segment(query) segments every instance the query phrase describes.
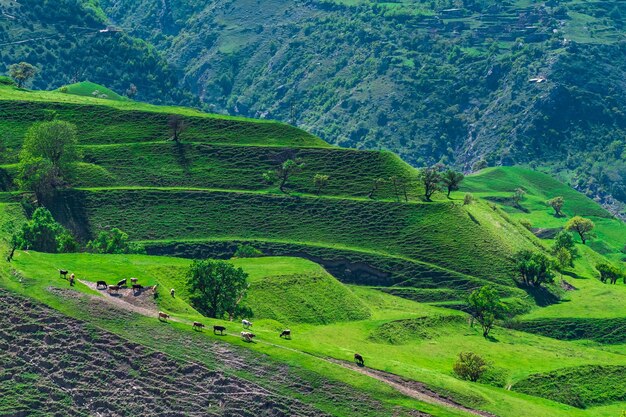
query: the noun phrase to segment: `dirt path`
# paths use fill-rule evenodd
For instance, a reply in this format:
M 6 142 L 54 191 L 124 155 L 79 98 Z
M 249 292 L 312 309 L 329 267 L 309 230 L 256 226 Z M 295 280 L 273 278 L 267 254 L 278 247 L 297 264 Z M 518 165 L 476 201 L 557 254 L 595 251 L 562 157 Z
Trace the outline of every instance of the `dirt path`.
M 431 390 L 425 385 L 419 382 L 402 378 L 402 377 L 389 373 L 369 368 L 359 366 L 348 362 L 330 359 L 328 361 L 371 377 L 385 383 L 405 395 L 424 402 L 441 405 L 445 407 L 449 407 L 466 412 L 473 415 L 485 417 L 497 417 L 490 413 L 469 408 L 455 402 Z
M 438 405 L 463 411 L 473 415 L 485 417 L 495 417 L 493 414 L 486 412 L 469 408 L 453 401 L 431 390 L 424 384 L 416 381 L 405 379 L 399 376 L 389 373 L 365 367 L 360 367 L 353 363 L 315 355 L 295 349 L 257 339 L 253 343 L 259 343 L 303 354 L 314 356 L 329 363 L 333 363 L 383 382 L 406 396 L 416 399 L 423 402 Z M 132 290 L 120 290 L 120 296 L 110 296 L 106 294 L 102 297 L 92 296 L 92 298 L 112 305 L 118 308 L 126 310 L 150 317 L 155 317 L 159 314 L 155 303 L 142 301 L 143 306 L 132 304 L 126 300 L 133 300 Z M 79 281 L 82 283 L 95 290 L 96 288 L 95 284 L 87 281 Z M 171 321 L 192 324 L 189 321 L 171 317 Z M 226 333 L 224 334 L 235 337 L 240 337 L 238 333 Z M 124 291 L 131 292 L 128 294 L 122 292 Z

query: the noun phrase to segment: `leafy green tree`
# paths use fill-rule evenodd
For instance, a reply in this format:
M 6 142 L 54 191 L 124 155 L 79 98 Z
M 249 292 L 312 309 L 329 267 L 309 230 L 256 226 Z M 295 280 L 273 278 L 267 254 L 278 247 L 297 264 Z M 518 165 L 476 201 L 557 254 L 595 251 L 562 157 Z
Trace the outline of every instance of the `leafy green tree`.
M 487 371 L 489 367 L 487 363 L 483 358 L 476 354 L 471 352 L 460 353 L 458 359 L 453 366 L 454 372 L 462 379 L 474 382 L 478 381 L 483 374 Z
M 138 254 L 145 253 L 145 249 L 142 245 L 135 242 L 130 242 L 128 234 L 117 228 L 113 228 L 108 231 L 100 231 L 95 239 L 88 242 L 87 246 L 87 250 L 94 253 L 107 254 Z
M 77 161 L 80 156 L 77 147 L 77 133 L 76 126 L 68 122 L 58 120 L 48 121 L 49 122 L 36 123 L 27 131 L 22 149 L 22 153 L 33 157 L 40 157 L 49 161 L 56 170 L 63 172 L 67 165 Z
M 18 87 L 22 88 L 26 82 L 27 82 L 35 76 L 37 72 L 37 68 L 34 66 L 26 62 L 21 62 L 17 64 L 13 64 L 9 66 L 9 76 L 14 79 Z
M 547 256 L 540 252 L 536 252 L 529 250 L 521 250 L 516 256 L 516 268 L 526 286 L 527 285 L 538 287 L 545 283 L 552 283 L 554 278 L 553 269 L 553 263 Z
M 451 170 L 446 170 L 448 171 L 444 172 L 441 178 L 443 183 L 447 189 L 447 197 L 449 198 L 452 191 L 458 190 L 461 182 L 463 181 L 464 177 L 462 173 Z
M 566 248 L 562 247 L 556 251 L 554 255 L 558 266 L 561 271 L 565 268 L 566 268 L 572 265 L 572 255 Z M 562 279 L 562 274 L 561 277 Z
M 242 268 L 235 268 L 231 263 L 215 260 L 195 260 L 189 268 L 186 278 L 192 304 L 198 311 L 207 316 L 221 319 L 227 316 L 231 320 L 236 317 L 247 316 L 251 314 L 250 310 L 241 306 L 249 288 L 248 279 L 248 274 L 244 272 Z
M 29 249 L 38 251 L 51 253 L 64 252 L 75 252 L 78 248 L 78 244 L 69 231 L 55 221 L 49 210 L 43 207 L 39 207 L 34 211 L 30 220 L 23 224 L 21 228 L 12 238 L 15 249 Z
M 441 185 L 442 179 L 441 175 L 439 171 L 436 167 L 428 167 L 421 170 L 418 177 L 420 181 L 424 187 L 424 195 L 427 201 L 431 201 L 431 198 L 434 193 L 441 190 Z
M 80 158 L 80 154 L 77 148 L 77 141 L 76 128 L 72 123 L 55 120 L 35 124 L 27 131 L 20 156 L 17 183 L 21 189 L 35 192 L 38 200 L 65 184 L 64 178 L 69 175 L 74 165 Z
M 39 157 L 35 157 L 28 155 L 22 155 L 18 167 L 18 172 L 16 180 L 17 185 L 21 190 L 34 192 L 38 202 L 42 201 L 53 193 L 56 188 L 62 185 L 62 179 L 58 177 L 52 164 L 49 160 Z
M 553 253 L 556 255 L 561 249 L 565 249 L 569 252 L 571 261 L 568 266 L 573 266 L 573 261 L 580 256 L 573 236 L 569 231 L 562 230 L 555 236 L 554 240 L 553 249 Z
M 615 284 L 619 278 L 624 277 L 624 274 L 615 266 L 611 264 L 607 263 L 600 263 L 595 266 L 596 270 L 600 273 L 600 280 L 604 283 L 608 281 L 611 284 Z
M 553 208 L 555 212 L 555 216 L 558 217 L 563 217 L 562 208 L 564 204 L 564 198 L 561 196 L 557 196 L 547 201 L 546 204 Z
M 496 319 L 500 317 L 505 311 L 505 307 L 500 298 L 496 290 L 491 285 L 486 285 L 472 292 L 467 299 L 467 304 L 469 308 L 469 312 L 473 318 L 481 324 L 483 331 L 483 336 L 487 337 L 494 325 Z
M 573 231 L 577 233 L 581 239 L 582 243 L 586 245 L 586 241 L 592 236 L 592 231 L 595 227 L 593 221 L 584 218 L 580 216 L 575 216 L 568 221 L 565 226 L 565 229 L 569 231 Z
M 325 188 L 328 184 L 330 178 L 328 175 L 320 174 L 319 173 L 314 175 L 313 180 L 317 195 L 319 196 L 321 193 L 323 188 Z
M 281 192 L 286 193 L 285 188 L 287 184 L 289 179 L 292 175 L 297 173 L 303 170 L 306 164 L 299 159 L 287 159 L 274 171 L 269 171 L 263 174 L 263 180 L 269 184 L 279 183 L 279 188 Z

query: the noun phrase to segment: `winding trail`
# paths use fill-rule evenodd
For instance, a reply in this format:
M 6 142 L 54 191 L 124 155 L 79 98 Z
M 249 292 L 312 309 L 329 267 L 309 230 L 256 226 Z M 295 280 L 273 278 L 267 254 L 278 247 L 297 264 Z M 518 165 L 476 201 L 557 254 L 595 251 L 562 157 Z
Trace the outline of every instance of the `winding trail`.
M 314 357 L 320 360 L 343 367 L 375 379 L 384 383 L 406 396 L 427 403 L 455 409 L 475 416 L 488 417 L 496 417 L 495 415 L 484 411 L 469 408 L 441 395 L 430 389 L 424 384 L 420 382 L 403 378 L 394 374 L 370 368 L 363 367 L 349 362 L 322 356 L 262 340 L 257 340 L 252 343 L 258 343 Z M 129 303 L 124 299 L 129 295 L 114 296 L 102 291 L 102 296 L 90 295 L 88 296 L 95 301 L 110 304 L 118 308 L 149 317 L 158 317 L 158 309 L 154 303 L 150 306 L 141 306 Z M 171 316 L 170 321 L 192 325 L 192 321 L 181 319 Z M 77 280 L 92 289 L 96 290 L 96 286 L 93 282 Z M 225 332 L 227 336 L 240 337 L 240 334 Z M 124 291 L 132 293 L 132 290 L 119 290 Z

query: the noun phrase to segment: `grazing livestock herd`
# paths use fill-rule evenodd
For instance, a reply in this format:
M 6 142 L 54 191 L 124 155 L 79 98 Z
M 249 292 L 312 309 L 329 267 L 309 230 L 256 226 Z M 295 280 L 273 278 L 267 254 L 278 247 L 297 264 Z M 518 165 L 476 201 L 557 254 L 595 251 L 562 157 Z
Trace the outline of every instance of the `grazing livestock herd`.
M 109 294 L 118 294 L 120 289 L 127 288 L 127 279 L 122 279 L 114 285 L 109 285 L 104 281 L 100 280 L 96 282 L 96 289 L 106 289 Z M 242 340 L 248 342 L 252 342 L 256 335 L 249 331 L 245 331 L 252 327 L 253 323 L 246 319 L 242 319 L 242 325 L 245 330 L 240 333 Z M 138 278 L 133 278 L 129 278 L 132 284 L 132 289 L 134 293 L 142 291 L 145 287 L 138 283 Z M 364 366 L 364 357 L 358 353 L 354 353 L 354 360 L 358 366 Z M 213 333 L 223 335 L 226 327 L 219 325 L 213 325 Z M 197 331 L 201 331 L 206 327 L 202 322 L 193 321 L 192 328 Z M 285 329 L 280 333 L 279 338 L 291 339 L 291 329 Z M 171 316 L 159 310 L 158 315 L 158 320 L 166 322 Z M 60 277 L 66 279 L 69 272 L 68 270 L 58 269 Z M 75 280 L 75 276 L 72 272 L 69 277 L 70 286 L 74 286 Z M 173 287 L 170 291 L 171 297 L 175 297 L 175 290 Z M 147 288 L 152 288 L 156 295 L 156 291 L 157 285 Z

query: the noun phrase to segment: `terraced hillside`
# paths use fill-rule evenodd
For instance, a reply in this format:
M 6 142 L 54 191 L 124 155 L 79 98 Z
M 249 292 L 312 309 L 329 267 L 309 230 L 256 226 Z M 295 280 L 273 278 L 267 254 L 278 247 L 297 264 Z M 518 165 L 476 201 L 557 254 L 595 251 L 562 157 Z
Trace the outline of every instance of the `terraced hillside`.
M 0 127 L 10 134 L 4 168 L 5 188 L 9 192 L 20 138 L 33 122 L 53 117 L 75 123 L 79 127 L 80 147 L 84 157 L 72 181 L 77 190 L 63 191 L 48 207 L 86 241 L 107 225 L 115 225 L 146 244 L 152 253 L 166 254 L 174 241 L 180 255 L 183 246 L 203 243 L 205 254 L 218 242 L 249 240 L 259 241 L 268 253 L 284 254 L 283 243 L 295 245 L 299 254 L 329 264 L 336 263 L 336 255 L 329 256 L 329 249 L 342 249 L 346 254 L 344 264 L 362 263 L 373 272 L 360 278 L 358 270 L 348 280 L 382 286 L 394 284 L 417 288 L 430 288 L 437 282 L 437 290 L 467 288 L 484 281 L 497 282 L 508 294 L 517 292 L 510 277 L 512 255 L 521 248 L 536 246 L 535 238 L 515 222 L 481 203 L 465 207 L 458 201 L 445 199 L 429 203 L 422 203 L 415 170 L 390 153 L 335 148 L 298 129 L 275 122 L 211 116 L 185 109 L 163 108 L 121 101 L 103 100 L 53 92 L 24 92 L 7 87 L 0 89 L 0 108 L 5 116 Z M 299 158 L 306 166 L 288 182 L 288 196 L 263 182 L 262 175 L 288 158 Z M 169 140 L 168 111 L 183 118 L 187 127 L 182 134 L 180 144 Z M 330 175 L 329 185 L 317 196 L 312 177 L 317 173 Z M 417 275 L 407 276 L 401 269 L 389 268 L 389 263 L 400 263 Z M 474 256 L 467 248 L 483 251 L 481 257 Z M 377 179 L 387 181 L 373 192 Z
M 624 314 L 624 285 L 606 286 L 594 277 L 595 261 L 607 259 L 587 246 L 574 267 L 563 272 L 577 292 L 551 288 L 551 306 L 541 307 L 545 292 L 521 287 L 515 279 L 513 256 L 521 249 L 544 251 L 550 246 L 519 223 L 519 215 L 491 192 L 507 193 L 510 185 L 490 177 L 479 187 L 479 177 L 468 177 L 466 187 L 483 198 L 463 205 L 464 190 L 423 202 L 415 171 L 391 153 L 335 148 L 298 129 L 276 122 L 214 116 L 187 109 L 94 98 L 59 92 L 33 92 L 0 86 L 0 128 L 6 140 L 1 169 L 4 186 L 0 195 L 0 253 L 9 253 L 11 235 L 26 220 L 31 200 L 12 184 L 23 133 L 36 121 L 55 119 L 72 121 L 78 127 L 82 160 L 69 186 L 42 202 L 84 242 L 105 228 L 118 227 L 146 246 L 146 255 L 74 253 L 54 254 L 17 250 L 11 262 L 0 262 L 0 286 L 27 311 L 21 328 L 15 308 L 10 309 L 8 336 L 42 348 L 36 351 L 51 356 L 70 331 L 78 335 L 71 352 L 100 352 L 101 362 L 82 355 L 62 373 L 62 360 L 48 376 L 37 367 L 44 360 L 21 361 L 14 367 L 22 377 L 0 378 L 10 395 L 0 398 L 0 407 L 28 412 L 46 407 L 45 389 L 51 381 L 71 381 L 65 392 L 49 391 L 63 401 L 59 413 L 75 410 L 123 415 L 150 406 L 165 409 L 164 401 L 141 397 L 131 403 L 86 402 L 79 392 L 102 372 L 125 381 L 137 380 L 141 391 L 167 372 L 162 394 L 167 400 L 176 386 L 205 393 L 202 406 L 217 415 L 237 414 L 456 417 L 478 416 L 613 417 L 626 405 L 620 394 L 596 395 L 598 384 L 614 383 L 626 365 L 619 330 Z M 243 303 L 253 311 L 254 344 L 240 337 L 241 323 L 203 317 L 192 305 L 185 275 L 192 258 L 224 258 L 249 274 L 249 292 Z M 488 339 L 477 326 L 470 327 L 462 305 L 469 291 L 488 283 L 495 286 L 516 319 L 499 322 Z M 457 378 L 452 370 L 460 352 L 478 351 L 490 364 L 490 371 L 476 383 Z M 262 174 L 288 158 L 298 158 L 306 165 L 289 180 L 285 193 L 263 181 Z M 517 170 L 518 182 L 529 191 L 524 205 L 539 204 L 557 184 Z M 97 280 L 112 284 L 125 277 L 136 277 L 144 288 L 110 293 L 96 285 Z M 565 199 L 608 221 L 615 221 L 593 202 L 572 191 Z M 232 384 L 247 388 L 263 406 L 245 411 Z M 174 115 L 187 123 L 180 144 L 172 141 L 168 123 Z M 238 245 L 246 243 L 261 251 L 264 257 L 232 259 Z M 72 318 L 49 314 L 64 325 L 49 326 L 39 301 Z M 117 360 L 98 343 L 104 339 L 128 354 Z M 311 178 L 318 173 L 330 175 L 329 185 L 318 193 Z M 577 335 L 561 319 L 590 320 Z M 78 277 L 75 287 L 59 276 L 58 268 L 70 270 Z M 233 400 L 196 379 L 206 377 L 230 393 Z M 553 382 L 576 384 L 568 394 L 547 387 Z M 355 351 L 365 356 L 366 367 L 352 365 Z M 135 355 L 153 366 L 149 371 L 127 357 Z M 193 410 L 186 398 L 176 400 L 176 408 Z M 211 325 L 226 326 L 225 334 L 214 334 Z M 194 320 L 206 325 L 205 331 L 192 330 Z M 156 320 L 159 310 L 172 316 L 166 321 Z M 92 395 L 99 395 L 102 386 L 92 381 Z M 602 236 L 597 239 L 614 249 L 616 243 Z M 284 329 L 291 329 L 292 339 L 278 337 Z M 15 354 L 22 357 L 33 350 L 19 347 Z M 42 328 L 51 334 L 47 343 Z

